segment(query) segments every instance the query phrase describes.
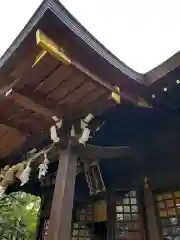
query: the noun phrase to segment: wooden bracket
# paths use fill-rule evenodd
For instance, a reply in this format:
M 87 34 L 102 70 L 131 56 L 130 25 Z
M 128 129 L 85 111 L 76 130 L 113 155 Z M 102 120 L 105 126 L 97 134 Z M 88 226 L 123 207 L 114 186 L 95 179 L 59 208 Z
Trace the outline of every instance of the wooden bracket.
M 43 49 L 41 49 L 41 51 L 39 53 L 36 57 L 36 59 L 32 66 L 32 68 L 40 62 L 43 57 L 47 54 L 47 53 L 48 52 Z
M 71 60 L 67 57 L 60 47 L 56 44 L 48 37 L 42 32 L 39 30 L 37 30 L 36 33 L 36 41 L 37 45 L 54 57 L 58 60 L 62 62 L 63 64 L 67 65 L 71 64 Z
M 153 108 L 152 105 L 151 105 L 146 101 L 144 101 L 146 100 L 140 97 L 138 97 L 138 99 L 137 106 L 143 108 Z
M 115 91 L 112 92 L 111 96 L 114 101 L 119 104 L 121 103 L 120 92 L 120 88 L 117 86 L 114 87 Z

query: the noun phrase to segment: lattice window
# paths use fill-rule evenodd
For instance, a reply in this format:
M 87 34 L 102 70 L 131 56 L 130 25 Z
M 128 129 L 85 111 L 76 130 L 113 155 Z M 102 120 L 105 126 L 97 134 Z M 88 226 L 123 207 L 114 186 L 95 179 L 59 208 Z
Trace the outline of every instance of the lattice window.
M 156 202 L 157 210 L 160 222 L 161 230 L 163 237 L 166 237 L 171 240 L 180 240 L 180 191 L 171 191 L 173 192 L 168 192 L 156 195 Z
M 72 230 L 72 240 L 91 240 L 91 235 L 90 230 L 86 225 L 86 224 L 78 222 L 79 223 L 73 223 Z
M 81 206 L 76 209 L 76 223 L 75 221 L 72 225 L 72 240 L 89 240 L 93 239 L 91 237 L 90 229 L 86 226 L 90 223 L 92 223 L 93 219 L 93 205 L 91 204 L 86 205 L 88 206 Z
M 93 206 L 92 204 L 88 204 L 87 206 L 77 208 L 76 213 L 76 218 L 78 222 L 86 222 L 86 223 L 94 221 L 93 220 Z
M 130 191 L 130 192 L 126 194 L 123 198 L 119 197 L 118 201 L 116 201 L 116 218 L 115 235 L 115 239 L 118 240 L 138 240 L 143 239 L 142 236 L 142 227 L 139 210 L 137 195 L 136 191 Z

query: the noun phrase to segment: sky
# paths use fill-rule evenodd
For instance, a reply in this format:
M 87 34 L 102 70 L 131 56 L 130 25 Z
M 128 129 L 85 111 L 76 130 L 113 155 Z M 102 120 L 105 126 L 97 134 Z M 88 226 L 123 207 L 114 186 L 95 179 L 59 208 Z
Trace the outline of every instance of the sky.
M 60 1 L 82 25 L 109 50 L 118 58 L 137 72 L 144 73 L 150 70 L 163 62 L 180 50 L 180 33 L 179 29 L 180 17 L 180 0 L 97 0 L 62 0 Z M 43 0 L 9 0 L 3 1 L 1 0 L 0 17 L 0 28 L 1 32 L 0 49 L 0 56 L 3 54 L 24 26 Z M 12 20 L 13 21 L 8 21 L 10 15 Z M 11 8 L 9 9 L 10 4 L 11 2 Z M 7 15 L 7 9 L 9 13 Z

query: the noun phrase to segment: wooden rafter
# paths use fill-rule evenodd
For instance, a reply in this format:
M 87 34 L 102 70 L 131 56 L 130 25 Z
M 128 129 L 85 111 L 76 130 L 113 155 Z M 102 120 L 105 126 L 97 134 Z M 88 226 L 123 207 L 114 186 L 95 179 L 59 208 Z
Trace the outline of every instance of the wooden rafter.
M 1 165 L 8 164 L 15 164 L 13 163 L 22 161 L 22 156 L 27 153 L 27 152 L 35 147 L 41 146 L 40 145 L 47 137 L 48 139 L 49 130 L 46 129 L 45 131 L 41 132 L 37 135 L 38 134 L 33 134 L 27 138 L 25 142 L 20 146 L 11 154 L 10 154 L 7 159 L 1 160 Z
M 36 36 L 38 36 L 37 41 L 37 45 L 41 47 L 50 54 L 56 58 L 64 63 L 64 64 L 69 65 L 79 71 L 83 73 L 87 76 L 91 78 L 91 80 L 99 86 L 104 88 L 104 89 L 108 90 L 110 94 L 113 92 L 116 94 L 121 96 L 121 98 L 135 105 L 138 105 L 138 100 L 128 94 L 123 92 L 119 92 L 116 87 L 111 84 L 110 84 L 102 79 L 98 76 L 94 74 L 78 62 L 73 59 L 68 58 L 62 49 L 53 41 L 43 33 L 39 30 L 38 29 Z
M 15 121 L 9 116 L 10 117 L 5 116 L 2 112 L 2 114 L 0 114 L 0 124 L 3 124 L 10 128 L 17 129 L 21 134 L 25 136 L 29 136 L 30 134 L 30 132 L 27 126 L 26 126 L 22 123 L 20 123 L 16 121 Z
M 71 62 L 74 67 L 82 72 L 87 76 L 89 76 L 92 80 L 94 82 L 98 85 L 109 91 L 110 95 L 113 92 L 117 93 L 116 94 L 121 96 L 122 100 L 125 100 L 132 103 L 133 105 L 137 105 L 137 99 L 136 99 L 128 94 L 124 92 L 121 92 L 117 91 L 116 87 L 115 87 L 101 79 L 101 78 L 91 72 L 87 69 L 85 68 L 79 63 L 73 60 L 71 61 L 73 62 Z
M 29 105 L 29 108 L 40 114 L 44 116 L 51 117 L 55 115 L 58 117 L 62 117 L 64 114 L 68 114 L 68 109 L 63 104 L 59 104 L 59 105 L 54 101 L 47 98 L 42 94 L 40 93 L 34 92 L 30 92 L 24 88 L 25 89 L 23 89 L 16 91 L 15 92 L 16 96 L 21 96 L 19 98 L 21 101 L 21 98 L 27 101 L 23 104 L 26 105 Z M 31 102 L 29 100 L 30 98 Z M 22 104 L 24 103 L 20 103 Z M 35 106 L 36 104 L 36 108 Z
M 31 133 L 30 132 L 28 128 L 24 125 L 22 124 L 20 125 L 16 123 L 11 119 L 9 118 L 5 118 L 4 116 L 0 116 L 0 124 L 3 124 L 11 128 L 17 129 L 22 135 L 27 136 Z
M 27 109 L 29 109 L 41 115 L 50 119 L 52 119 L 52 115 L 53 117 L 55 114 L 51 109 L 53 105 L 50 105 L 50 103 L 42 98 L 35 94 L 28 97 L 27 96 L 20 93 L 16 91 L 11 91 L 13 92 L 6 97 L 10 99 L 11 99 L 18 104 Z M 57 114 L 58 112 L 58 116 L 60 115 L 60 111 L 56 112 Z M 48 108 L 46 107 L 48 104 Z
M 62 105 L 58 105 L 54 103 L 50 100 L 41 95 L 34 92 L 29 93 L 25 88 L 20 90 L 16 90 L 16 85 L 20 86 L 21 84 L 25 84 L 27 79 L 25 76 L 30 73 L 33 65 L 33 57 L 35 61 L 37 59 L 35 58 L 36 54 L 38 48 L 39 50 L 39 46 L 45 48 L 45 51 L 50 51 L 49 48 L 46 48 L 46 39 L 42 41 L 40 37 L 39 37 L 37 42 L 38 46 L 34 52 L 30 56 L 27 64 L 22 67 L 20 66 L 14 69 L 15 70 L 11 73 L 11 77 L 16 77 L 16 79 L 12 81 L 9 85 L 11 87 L 13 87 L 13 92 L 7 97 L 27 109 L 29 109 L 43 116 L 51 119 L 55 115 L 59 117 L 65 114 L 69 114 L 73 115 L 72 109 L 67 109 L 67 105 L 66 108 Z M 113 86 L 97 76 L 84 67 L 79 63 L 73 60 L 69 60 L 63 52 L 60 52 L 60 58 L 57 59 L 60 60 L 64 63 L 67 62 L 75 71 L 79 71 L 89 77 L 97 85 L 109 91 L 110 95 L 113 91 L 119 96 L 119 92 Z M 137 99 L 121 91 L 120 94 L 121 98 L 131 102 L 132 104 L 137 105 Z M 57 57 L 57 49 L 55 49 L 55 53 L 49 52 L 55 57 Z M 40 61 L 46 55 L 41 55 L 43 56 L 39 60 Z M 37 64 L 40 62 L 34 62 Z M 54 44 L 53 49 L 56 44 Z M 8 85 L 6 87 L 8 90 Z M 4 90 L 3 88 L 3 92 L 5 92 Z

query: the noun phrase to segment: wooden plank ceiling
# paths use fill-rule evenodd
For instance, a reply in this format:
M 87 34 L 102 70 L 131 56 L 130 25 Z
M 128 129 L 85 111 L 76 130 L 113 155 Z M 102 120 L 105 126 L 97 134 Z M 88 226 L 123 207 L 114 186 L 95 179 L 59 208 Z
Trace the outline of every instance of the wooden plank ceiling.
M 68 66 L 57 60 L 48 53 L 43 57 L 39 63 L 34 66 L 33 65 L 37 55 L 39 48 L 34 45 L 30 52 L 23 56 L 16 66 L 9 74 L 4 76 L 4 83 L 9 77 L 17 83 L 12 88 L 12 92 L 9 94 L 5 91 L 1 93 L 0 98 L 0 158 L 4 158 L 14 151 L 29 137 L 43 131 L 48 128 L 53 124 L 52 116 L 57 116 L 71 116 L 75 119 L 85 115 L 90 112 L 98 111 L 99 107 L 103 110 L 104 108 L 106 109 L 114 104 L 109 98 L 110 94 L 109 90 L 92 80 L 93 79 L 72 65 Z
M 106 110 L 116 104 L 109 99 L 113 85 L 120 85 L 121 91 L 121 97 L 136 105 L 136 101 L 139 96 L 142 96 L 155 106 L 156 101 L 166 105 L 167 101 L 159 99 L 158 94 L 157 97 L 152 99 L 153 94 L 157 91 L 157 87 L 150 87 L 152 75 L 160 75 L 153 73 L 149 73 L 144 76 L 136 73 L 118 60 L 86 32 L 60 4 L 55 1 L 46 0 L 42 5 L 26 27 L 7 52 L 0 60 L 0 159 L 6 158 L 32 136 L 36 136 L 49 128 L 53 121 L 51 116 L 80 118 L 90 112 L 101 114 L 101 111 Z M 36 58 L 40 51 L 39 47 L 37 47 L 35 37 L 37 29 L 41 29 L 56 42 L 61 45 L 69 57 L 73 60 L 73 64 L 66 66 L 51 55 L 46 53 L 39 63 L 33 66 Z M 163 70 L 161 75 L 162 79 L 166 78 L 167 71 Z M 168 105 L 168 109 L 173 107 Z

